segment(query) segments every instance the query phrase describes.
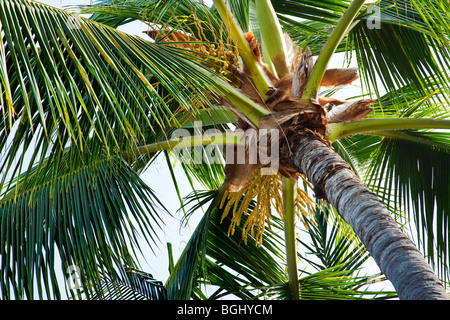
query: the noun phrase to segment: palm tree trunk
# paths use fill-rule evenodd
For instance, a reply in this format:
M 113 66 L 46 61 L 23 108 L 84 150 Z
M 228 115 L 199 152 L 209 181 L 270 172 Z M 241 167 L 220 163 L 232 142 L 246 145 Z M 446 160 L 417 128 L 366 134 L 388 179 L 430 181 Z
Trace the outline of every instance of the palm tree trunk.
M 298 135 L 292 140 L 289 149 L 290 157 L 289 161 L 291 166 L 300 172 L 305 174 L 314 187 L 316 196 L 323 198 L 336 208 L 345 221 L 349 223 L 366 247 L 382 271 L 395 287 L 400 299 L 411 300 L 436 299 L 449 299 L 448 295 L 434 272 L 410 239 L 404 235 L 384 205 L 375 194 L 369 191 L 352 170 L 349 165 L 324 142 L 317 136 L 312 134 Z

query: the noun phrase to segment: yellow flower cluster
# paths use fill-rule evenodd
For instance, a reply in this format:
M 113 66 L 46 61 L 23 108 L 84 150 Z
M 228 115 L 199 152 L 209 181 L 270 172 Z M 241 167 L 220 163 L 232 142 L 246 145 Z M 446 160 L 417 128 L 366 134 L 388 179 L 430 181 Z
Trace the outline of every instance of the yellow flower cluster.
M 222 221 L 232 211 L 232 217 L 230 226 L 228 232 L 229 235 L 233 235 L 236 226 L 240 224 L 243 215 L 248 215 L 247 219 L 243 226 L 243 231 L 242 238 L 247 245 L 247 238 L 249 233 L 254 237 L 258 246 L 262 245 L 262 236 L 266 226 L 270 229 L 270 220 L 272 216 L 272 207 L 283 218 L 282 178 L 281 174 L 271 175 L 262 175 L 256 170 L 252 178 L 240 191 L 227 193 L 223 197 L 220 206 L 221 210 L 223 207 Z M 298 187 L 296 201 L 297 210 L 297 215 L 302 221 L 302 215 L 308 215 L 316 204 L 304 190 Z M 251 203 L 255 199 L 255 205 L 253 209 Z M 301 176 L 302 180 L 305 177 Z

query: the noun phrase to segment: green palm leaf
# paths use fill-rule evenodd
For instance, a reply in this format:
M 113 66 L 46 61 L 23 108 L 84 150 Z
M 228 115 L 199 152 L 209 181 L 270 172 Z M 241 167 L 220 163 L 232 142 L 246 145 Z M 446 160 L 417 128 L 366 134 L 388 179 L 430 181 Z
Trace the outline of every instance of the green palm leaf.
M 194 0 L 100 1 L 98 5 L 82 8 L 84 13 L 94 13 L 90 20 L 54 8 L 23 0 L 2 0 L 0 14 L 0 100 L 3 116 L 0 120 L 0 158 L 1 289 L 4 298 L 27 297 L 60 296 L 54 268 L 58 255 L 64 269 L 73 264 L 81 268 L 83 289 L 90 295 L 92 283 L 97 290 L 110 290 L 113 295 L 137 291 L 130 283 L 121 283 L 117 275 L 123 265 L 135 267 L 132 253 L 139 249 L 137 231 L 141 232 L 149 243 L 156 240 L 155 229 L 161 222 L 156 196 L 137 175 L 150 165 L 158 153 L 135 155 L 138 148 L 165 140 L 180 123 L 179 111 L 190 120 L 206 115 L 198 109 L 214 104 L 212 93 L 231 94 L 230 86 L 198 64 L 204 59 L 186 49 L 177 49 L 160 41 L 150 42 L 113 29 L 130 21 L 139 20 L 170 32 L 182 30 L 200 34 L 199 39 L 222 45 L 231 43 L 216 10 Z M 444 1 L 382 1 L 381 29 L 370 29 L 366 22 L 369 16 L 363 11 L 338 51 L 355 50 L 366 90 L 374 90 L 379 97 L 384 90 L 390 91 L 380 102 L 374 116 L 445 117 L 448 88 L 448 57 L 449 5 Z M 215 191 L 223 180 L 223 165 L 208 158 L 200 164 L 182 164 L 193 189 L 195 180 L 212 192 L 195 192 L 181 202 L 188 215 L 211 203 L 167 281 L 168 297 L 172 299 L 206 298 L 199 284 L 220 285 L 212 299 L 234 294 L 242 298 L 257 298 L 274 294 L 287 298 L 286 275 L 280 263 L 283 243 L 274 231 L 265 233 L 262 246 L 242 246 L 239 226 L 234 237 L 228 237 L 228 224 L 220 223 L 221 211 L 218 207 L 221 189 Z M 449 259 L 446 245 L 448 234 L 449 191 L 446 184 L 449 142 L 446 136 L 438 132 L 389 131 L 348 138 L 335 142 L 336 149 L 357 169 L 366 174 L 366 182 L 396 210 L 409 206 L 418 228 L 419 242 L 431 257 L 436 249 L 438 266 L 445 274 Z M 355 278 L 353 273 L 366 257 L 333 229 L 329 240 L 324 220 L 317 220 L 322 230 L 309 226 L 313 244 L 305 246 L 317 254 L 327 268 L 300 281 L 304 298 L 362 297 L 359 287 L 367 283 L 367 277 Z M 349 1 L 337 0 L 322 1 L 274 0 L 273 5 L 286 31 L 292 33 L 295 42 L 318 53 L 337 21 L 348 7 Z M 227 1 L 243 30 L 257 29 L 250 1 Z M 208 123 L 224 130 L 234 118 L 221 119 L 207 114 Z M 107 274 L 115 286 L 96 287 Z M 253 121 L 262 116 L 259 109 L 246 115 Z M 231 96 L 237 101 L 246 103 L 242 93 Z
M 321 270 L 338 267 L 342 270 L 357 270 L 369 257 L 368 253 L 361 244 L 357 242 L 353 234 L 351 239 L 350 236 L 342 230 L 352 230 L 347 226 L 338 225 L 345 223 L 341 219 L 334 222 L 329 222 L 334 214 L 330 211 L 334 209 L 322 203 L 323 209 L 317 207 L 313 218 L 307 217 L 303 218 L 306 229 L 306 234 L 310 239 L 309 241 L 301 240 L 303 237 L 300 238 L 299 243 L 307 250 L 305 254 L 300 254 L 305 261 L 316 269 Z M 311 255 L 318 260 L 308 258 Z
M 448 164 L 450 160 L 450 142 L 447 134 L 428 132 L 401 132 L 390 136 L 379 141 L 377 146 L 371 156 L 370 164 L 368 168 L 366 181 L 398 213 L 407 212 L 407 220 L 399 218 L 402 223 L 408 223 L 409 218 L 413 221 L 417 229 L 417 241 L 429 259 L 438 270 L 441 276 L 448 279 L 449 275 L 448 265 L 449 261 L 449 253 L 447 243 L 449 234 L 448 224 L 450 211 L 449 198 L 450 190 L 448 186 Z
M 45 296 L 59 298 L 61 295 L 55 272 L 57 268 L 56 260 L 61 259 L 62 273 L 70 266 L 76 266 L 82 271 L 80 277 L 84 290 L 88 293 L 92 290 L 89 283 L 97 283 L 104 272 L 113 277 L 121 265 L 135 266 L 135 262 L 129 252 L 130 244 L 133 251 L 140 249 L 136 233 L 141 233 L 149 244 L 157 240 L 156 229 L 162 223 L 160 212 L 163 208 L 152 191 L 126 164 L 116 158 L 94 161 L 75 170 L 70 165 L 70 156 L 66 162 L 61 162 L 59 168 L 55 168 L 52 163 L 47 163 L 47 168 L 34 171 L 32 184 L 23 183 L 21 179 L 0 199 L 1 243 L 1 293 L 3 298 L 32 298 L 37 294 L 41 299 Z
M 207 91 L 211 79 L 190 64 L 179 50 L 163 45 L 157 45 L 78 16 L 38 3 L 18 0 L 1 2 L 0 19 L 4 33 L 0 53 L 0 63 L 2 114 L 0 125 L 0 148 L 5 154 L 0 165 L 5 175 L 17 176 L 26 166 L 25 153 L 31 154 L 33 159 L 42 158 L 51 153 L 60 152 L 68 145 L 77 146 L 81 152 L 86 148 L 86 141 L 93 137 L 96 144 L 104 146 L 109 153 L 132 150 L 139 144 L 145 143 L 149 132 L 160 131 L 177 123 L 173 107 L 164 99 L 169 93 L 177 104 L 187 110 L 195 110 L 204 104 L 208 105 L 212 99 Z M 13 159 L 19 157 L 19 165 L 13 166 Z M 158 86 L 164 86 L 164 91 L 158 92 Z
M 195 285 L 195 273 L 202 258 L 204 262 L 206 237 L 209 217 L 218 203 L 213 203 L 215 204 L 210 206 L 201 220 L 198 224 L 189 241 L 173 269 L 165 285 L 169 300 L 183 300 L 190 299 Z M 199 203 L 194 206 L 192 210 L 196 210 L 214 199 L 217 194 L 216 192 L 209 192 Z
M 185 206 L 195 201 L 195 205 L 189 209 L 189 215 L 210 203 L 206 212 L 189 241 L 166 284 L 169 299 L 186 299 L 190 297 L 195 286 L 199 281 L 214 285 L 221 285 L 221 290 L 211 296 L 216 298 L 232 294 L 244 298 L 255 297 L 250 291 L 269 284 L 279 283 L 286 280 L 286 275 L 277 261 L 283 258 L 280 252 L 280 248 L 283 244 L 283 240 L 274 233 L 265 233 L 262 247 L 257 247 L 255 240 L 250 238 L 246 246 L 242 241 L 242 226 L 237 226 L 234 236 L 228 236 L 228 230 L 231 220 L 227 218 L 221 223 L 222 210 L 217 207 L 221 198 L 217 191 L 194 192 L 186 201 Z
M 106 0 L 90 5 L 74 7 L 74 9 L 86 14 L 93 14 L 91 19 L 114 27 L 118 27 L 126 22 L 139 20 L 147 23 L 151 26 L 160 24 L 164 28 L 170 27 L 177 31 L 182 24 L 186 29 L 194 32 L 198 32 L 196 25 L 199 21 L 205 26 L 209 26 L 203 32 L 203 36 L 208 40 L 212 42 L 218 41 L 216 32 L 222 28 L 222 22 L 218 13 L 216 10 L 205 5 L 201 1 L 191 0 L 174 1 L 170 0 L 151 0 L 147 1 L 137 0 L 130 1 L 120 0 Z M 232 1 L 231 5 L 238 6 L 241 1 Z M 245 13 L 243 10 L 240 16 L 245 19 Z M 224 32 L 223 39 L 226 40 L 226 32 Z
M 136 269 L 126 268 L 121 278 L 112 280 L 106 279 L 102 280 L 98 293 L 93 296 L 92 300 L 166 300 L 166 292 L 162 283 L 154 279 L 152 275 Z
M 337 266 L 322 270 L 311 275 L 306 276 L 299 279 L 299 283 L 301 295 L 300 300 L 362 300 L 385 299 L 395 298 L 395 292 L 387 292 L 371 291 L 364 287 L 371 284 L 374 279 L 366 276 L 355 276 L 352 270 L 341 271 L 339 265 Z M 278 298 L 289 298 L 289 290 L 287 284 L 270 287 L 265 293 L 268 296 L 275 296 Z
M 424 2 L 412 1 L 382 1 L 378 4 L 380 11 L 379 17 L 380 25 L 376 28 L 372 28 L 367 22 L 368 16 L 363 13 L 361 23 L 355 26 L 349 34 L 349 47 L 354 48 L 363 79 L 369 91 L 374 88 L 379 95 L 385 90 L 392 91 L 411 83 L 424 93 L 430 81 L 439 82 L 442 90 L 447 91 L 448 75 L 446 71 L 448 67 L 447 60 L 449 48 L 445 33 L 441 30 L 448 28 L 449 23 L 447 3 L 443 1 L 428 1 Z M 376 75 L 380 77 L 382 88 L 378 85 Z M 443 26 L 438 28 L 435 21 L 439 21 Z
M 385 130 L 368 135 L 361 135 L 345 138 L 336 143 L 336 151 L 349 161 L 364 180 L 380 196 L 402 224 L 406 224 L 409 220 L 413 221 L 417 232 L 417 240 L 429 259 L 439 270 L 439 274 L 444 278 L 448 278 L 448 249 L 445 243 L 448 236 L 448 230 L 447 226 L 450 209 L 447 198 L 450 192 L 446 178 L 450 145 L 447 132 L 425 130 L 417 131 L 389 131 Z M 389 118 L 415 117 L 420 118 L 444 119 L 448 118 L 448 92 L 443 91 L 439 81 L 432 77 L 428 77 L 425 81 L 425 86 L 419 87 L 412 82 L 398 89 L 390 91 L 380 98 L 379 103 L 370 117 Z
M 284 31 L 288 33 L 292 36 L 295 43 L 303 48 L 309 47 L 313 54 L 319 54 L 328 37 L 341 16 L 349 6 L 350 1 L 341 0 L 316 2 L 317 1 L 305 1 L 290 0 L 286 1 L 271 1 Z M 346 51 L 345 42 L 338 48 L 337 52 Z
M 447 62 L 449 49 L 446 35 L 449 29 L 448 3 L 444 1 L 382 1 L 366 5 L 357 18 L 359 22 L 349 31 L 345 41 L 341 43 L 336 52 L 347 52 L 349 57 L 355 56 L 367 91 L 375 90 L 380 97 L 386 91 L 392 91 L 412 83 L 424 93 L 424 88 L 432 81 L 440 83 L 440 87 L 448 91 L 448 76 L 445 70 L 449 67 Z M 272 1 L 273 6 L 283 27 L 284 31 L 292 35 L 295 43 L 303 47 L 308 46 L 314 54 L 318 54 L 331 33 L 334 26 L 348 6 L 350 2 L 342 0 L 321 2 L 289 0 L 290 1 Z M 377 19 L 375 27 L 372 22 Z
M 272 228 L 264 233 L 264 239 L 261 247 L 256 246 L 252 238 L 244 245 L 242 238 L 242 227 L 237 226 L 234 235 L 228 235 L 230 217 L 221 221 L 221 209 L 213 210 L 213 203 L 206 212 L 180 258 L 166 285 L 171 299 L 186 299 L 191 296 L 197 299 L 212 299 L 227 298 L 231 296 L 243 299 L 251 299 L 272 298 L 275 294 L 278 299 L 291 299 L 291 291 L 287 283 L 287 274 L 283 267 L 285 259 L 281 254 L 284 250 L 284 240 L 277 234 L 282 232 L 282 224 L 277 218 L 273 219 Z M 368 257 L 363 248 L 356 245 L 353 241 L 339 233 L 337 227 L 333 226 L 331 233 L 327 231 L 327 224 L 323 212 L 315 217 L 316 222 L 311 222 L 305 230 L 313 240 L 310 244 L 302 240 L 303 245 L 315 252 L 324 259 L 325 265 L 319 268 L 319 272 L 300 278 L 301 299 L 364 299 L 371 298 L 377 293 L 368 289 L 360 290 L 361 287 L 370 285 L 375 277 L 358 275 L 359 269 Z M 201 207 L 206 205 L 217 196 L 217 192 L 209 191 L 192 194 L 187 200 L 186 205 L 191 201 L 196 203 L 189 211 L 190 215 Z M 200 292 L 201 285 L 212 286 L 217 289 L 207 298 Z M 379 298 L 388 298 L 396 296 L 389 291 Z

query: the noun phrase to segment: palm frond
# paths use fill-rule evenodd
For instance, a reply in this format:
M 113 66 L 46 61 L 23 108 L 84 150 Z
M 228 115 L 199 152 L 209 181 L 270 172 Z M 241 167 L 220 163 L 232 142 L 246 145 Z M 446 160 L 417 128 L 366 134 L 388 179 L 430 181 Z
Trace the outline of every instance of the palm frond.
M 379 98 L 386 91 L 393 91 L 411 83 L 416 85 L 418 90 L 425 92 L 424 88 L 432 81 L 440 84 L 440 90 L 448 92 L 448 69 L 449 45 L 447 36 L 450 24 L 448 3 L 444 1 L 421 1 L 404 0 L 402 1 L 383 1 L 366 5 L 366 9 L 361 11 L 357 18 L 359 22 L 354 25 L 348 33 L 346 40 L 339 45 L 336 52 L 347 52 L 347 58 L 356 57 L 365 88 L 369 93 L 374 89 Z M 314 54 L 318 54 L 327 40 L 338 20 L 349 5 L 349 1 L 342 0 L 321 2 L 288 0 L 290 1 L 271 1 L 285 32 L 292 35 L 294 42 L 302 47 L 308 46 Z M 371 22 L 375 19 L 378 24 L 374 27 Z
M 244 32 L 248 32 L 249 31 L 250 23 L 249 10 L 250 2 L 254 0 L 229 0 L 231 1 L 227 1 L 227 6 L 229 7 L 230 11 L 233 15 L 234 18 L 240 26 Z M 215 11 L 216 9 L 215 5 L 213 4 L 211 8 L 211 9 Z
M 0 122 L 0 148 L 4 155 L 0 164 L 2 174 L 17 176 L 26 168 L 24 157 L 30 154 L 33 159 L 43 159 L 50 153 L 61 152 L 68 145 L 77 147 L 82 153 L 86 147 L 86 141 L 92 138 L 110 154 L 133 150 L 138 144 L 145 143 L 149 132 L 161 131 L 177 123 L 174 106 L 196 111 L 201 105 L 209 105 L 212 99 L 208 91 L 208 83 L 213 84 L 210 78 L 186 60 L 186 55 L 179 50 L 165 45 L 158 45 L 124 33 L 82 17 L 38 3 L 21 0 L 1 2 L 0 20 L 3 32 L 0 51 L 2 118 Z M 166 98 L 167 94 L 177 104 L 171 106 Z M 164 87 L 164 91 L 158 91 L 158 87 Z M 19 164 L 14 166 L 16 156 Z
M 425 86 L 418 88 L 414 83 L 410 83 L 398 89 L 389 91 L 380 98 L 377 104 L 373 105 L 374 111 L 368 116 L 372 118 L 381 117 L 397 117 L 434 118 L 443 119 L 448 118 L 449 102 L 449 91 L 443 90 L 441 83 L 432 77 L 427 77 Z
M 340 270 L 357 270 L 369 257 L 368 253 L 355 237 L 348 234 L 351 229 L 347 226 L 337 225 L 345 223 L 341 220 L 332 221 L 334 214 L 331 213 L 332 208 L 323 203 L 320 207 L 316 207 L 313 218 L 307 217 L 304 218 L 306 229 L 304 233 L 310 241 L 300 240 L 304 237 L 300 236 L 299 243 L 307 250 L 304 254 L 300 254 L 301 257 L 317 270 L 324 270 L 330 268 L 336 268 L 339 266 Z M 311 254 L 315 259 L 308 258 Z
M 242 241 L 242 226 L 237 226 L 235 235 L 228 237 L 228 231 L 231 221 L 229 217 L 221 223 L 222 212 L 219 208 L 221 197 L 217 191 L 208 191 L 206 192 L 195 192 L 186 199 L 185 204 L 195 203 L 189 210 L 188 215 L 209 204 L 206 211 L 178 261 L 166 285 L 168 292 L 169 299 L 189 299 L 197 284 L 205 282 L 214 285 L 224 285 L 220 293 L 213 294 L 216 298 L 229 294 L 233 294 L 242 298 L 250 298 L 254 296 L 250 291 L 255 288 L 269 284 L 280 283 L 286 279 L 286 274 L 276 261 L 283 258 L 280 252 L 280 246 L 283 246 L 283 240 L 273 233 L 265 233 L 262 246 L 257 246 L 255 239 L 246 245 Z M 248 288 L 240 291 L 236 289 Z M 236 274 L 240 275 L 237 279 Z
M 151 274 L 135 269 L 129 268 L 125 268 L 123 274 L 120 279 L 102 279 L 96 294 L 92 296 L 91 300 L 166 300 L 166 292 L 162 282 L 155 280 Z
M 74 6 L 73 10 L 86 14 L 92 14 L 91 19 L 114 27 L 118 27 L 125 23 L 138 20 L 147 23 L 150 29 L 156 25 L 177 30 L 182 26 L 187 30 L 200 37 L 200 32 L 205 41 L 216 42 L 218 41 L 219 30 L 223 27 L 219 14 L 216 10 L 207 6 L 200 1 L 192 0 L 173 1 L 159 0 L 152 0 L 148 1 L 136 0 L 131 1 L 121 0 L 106 0 L 97 2 L 93 5 Z M 197 24 L 200 22 L 204 28 L 201 32 Z M 239 1 L 233 1 L 234 6 L 239 5 Z M 226 40 L 226 33 L 224 31 L 222 40 Z M 241 12 L 241 16 L 245 16 L 245 12 Z
M 191 148 L 175 148 L 170 152 L 166 152 L 166 156 L 171 158 L 167 161 L 174 162 L 173 166 L 180 165 L 194 190 L 194 182 L 200 183 L 206 190 L 214 190 L 219 188 L 222 184 L 225 178 L 224 169 L 225 161 L 224 146 L 212 143 L 206 146 L 200 145 L 196 145 Z M 189 129 L 190 130 L 185 132 L 192 132 L 192 136 L 197 136 L 210 133 L 219 133 L 223 131 L 215 128 L 201 126 L 203 128 L 194 127 L 193 131 Z M 203 132 L 194 132 L 198 130 L 198 131 L 207 129 Z M 174 181 L 177 179 L 173 176 Z
M 385 90 L 392 91 L 411 83 L 415 85 L 418 90 L 424 92 L 430 81 L 439 82 L 442 91 L 448 91 L 448 75 L 446 71 L 448 67 L 448 51 L 450 46 L 445 34 L 442 30 L 448 27 L 450 20 L 447 13 L 448 2 L 442 1 L 428 1 L 424 2 L 412 1 L 381 1 L 378 5 L 380 12 L 377 18 L 380 22 L 378 27 L 374 28 L 366 22 L 370 15 L 361 14 L 361 22 L 353 28 L 348 37 L 349 41 L 349 48 L 355 48 L 356 55 L 363 80 L 368 90 L 375 90 L 379 97 Z
M 450 160 L 450 142 L 447 135 L 439 132 L 423 132 L 405 131 L 398 134 L 393 133 L 390 137 L 379 140 L 378 146 L 371 155 L 372 159 L 368 163 L 366 181 L 395 211 L 400 214 L 399 219 L 404 223 L 412 221 L 417 231 L 416 235 L 419 246 L 423 249 L 429 260 L 438 270 L 440 275 L 447 280 L 449 276 L 449 252 L 447 243 L 449 234 L 448 224 L 450 209 L 449 200 L 450 190 L 448 186 L 448 164 Z M 406 216 L 408 220 L 402 219 L 403 212 L 407 212 Z
M 314 55 L 319 54 L 328 37 L 336 24 L 349 5 L 350 1 L 341 0 L 335 1 L 328 1 L 322 2 L 289 0 L 287 1 L 271 1 L 284 31 L 291 35 L 295 43 L 303 48 L 309 47 Z M 338 47 L 337 52 L 345 51 L 347 46 L 343 43 Z
M 340 0 L 332 0 L 319 3 L 311 0 L 302 1 L 292 0 L 288 0 L 286 1 L 272 1 L 272 4 L 275 10 L 279 15 L 295 17 L 302 21 L 315 21 L 326 22 L 330 24 L 335 24 L 348 7 L 350 1 Z
M 67 157 L 66 161 L 61 161 L 58 168 L 52 163 L 47 163 L 47 167 L 35 168 L 30 180 L 22 177 L 4 193 L 0 201 L 1 241 L 1 294 L 3 298 L 12 299 L 40 297 L 60 298 L 61 294 L 56 273 L 59 258 L 64 272 L 70 266 L 76 266 L 81 270 L 80 279 L 85 292 L 92 292 L 91 284 L 99 281 L 102 274 L 106 273 L 113 277 L 117 274 L 117 268 L 122 265 L 135 266 L 132 253 L 140 249 L 137 232 L 141 234 L 150 245 L 159 239 L 155 231 L 162 225 L 160 214 L 163 207 L 151 189 L 123 162 L 115 158 L 94 161 L 73 170 L 70 162 L 71 158 Z
M 197 271 L 198 265 L 202 260 L 204 261 L 205 252 L 206 236 L 208 232 L 208 224 L 209 218 L 216 206 L 213 201 L 218 194 L 217 192 L 210 191 L 193 207 L 192 211 L 196 210 L 211 201 L 213 202 L 204 215 L 198 224 L 190 239 L 173 269 L 165 285 L 169 299 L 180 300 L 190 299 L 195 285 L 195 272 Z
M 436 267 L 443 278 L 448 278 L 448 249 L 445 244 L 448 234 L 447 224 L 449 209 L 447 198 L 450 191 L 444 177 L 448 166 L 448 151 L 450 146 L 447 131 L 430 130 L 400 131 L 387 130 L 367 135 L 358 135 L 345 138 L 339 141 L 336 151 L 341 154 L 349 161 L 367 184 L 382 198 L 401 224 L 406 224 L 410 220 L 415 222 L 413 227 L 417 232 L 417 238 L 426 255 Z M 439 80 L 434 77 L 427 77 L 420 88 L 417 83 L 409 82 L 404 86 L 388 92 L 380 98 L 370 118 L 401 118 L 406 117 L 415 118 L 448 119 L 448 92 L 442 88 Z M 438 188 L 437 182 L 442 183 Z
M 373 278 L 364 276 L 355 276 L 352 270 L 341 271 L 339 266 L 325 269 L 308 276 L 299 278 L 300 294 L 300 300 L 361 300 L 388 299 L 396 297 L 396 293 L 387 291 L 385 292 L 375 291 L 371 291 L 363 287 L 371 284 L 374 280 Z M 290 297 L 287 283 L 269 288 L 263 293 L 267 296 L 280 299 L 285 299 Z

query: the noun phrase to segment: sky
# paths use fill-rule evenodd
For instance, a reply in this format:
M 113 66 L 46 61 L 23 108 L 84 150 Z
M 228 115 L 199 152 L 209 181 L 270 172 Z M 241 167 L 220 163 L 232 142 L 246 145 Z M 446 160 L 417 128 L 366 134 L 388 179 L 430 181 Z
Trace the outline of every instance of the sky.
M 150 169 L 143 173 L 141 177 L 157 194 L 167 208 L 173 215 L 173 217 L 166 217 L 164 229 L 159 233 L 160 239 L 160 245 L 152 248 L 154 252 L 144 243 L 141 245 L 145 255 L 138 258 L 144 271 L 152 274 L 155 279 L 165 282 L 169 274 L 168 269 L 168 256 L 166 243 L 171 241 L 173 248 L 173 252 L 175 261 L 177 260 L 196 225 L 196 223 L 201 217 L 201 211 L 191 221 L 190 228 L 181 228 L 180 225 L 183 213 L 177 212 L 180 206 L 174 186 L 170 177 L 170 173 L 164 159 L 158 159 L 156 163 L 151 166 Z M 40 0 L 40 2 L 56 7 L 61 8 L 73 5 L 84 5 L 91 4 L 92 0 Z M 140 22 L 135 22 L 119 28 L 130 34 L 146 38 L 142 32 L 146 27 L 144 23 Z M 192 190 L 181 169 L 177 167 L 174 172 L 178 172 L 180 191 L 183 196 L 188 195 Z M 336 98 L 345 98 L 358 95 L 359 92 L 356 86 L 350 86 L 338 92 Z M 330 63 L 330 67 L 343 67 L 343 54 L 335 56 Z M 379 272 L 378 267 L 375 265 L 369 267 L 371 273 Z M 352 62 L 351 67 L 355 67 L 356 63 Z

